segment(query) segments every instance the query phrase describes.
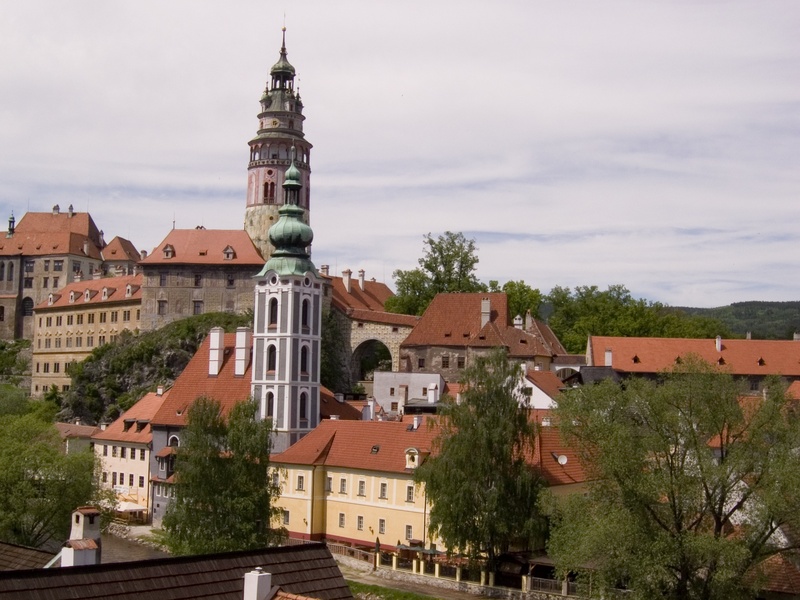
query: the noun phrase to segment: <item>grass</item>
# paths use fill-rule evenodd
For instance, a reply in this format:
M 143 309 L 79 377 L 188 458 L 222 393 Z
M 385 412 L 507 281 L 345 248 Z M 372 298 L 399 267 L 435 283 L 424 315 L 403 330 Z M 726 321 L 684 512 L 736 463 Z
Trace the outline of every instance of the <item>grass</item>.
M 352 581 L 347 581 L 349 587 L 355 598 L 359 600 L 436 600 L 435 597 L 381 587 L 379 586 L 360 583 Z

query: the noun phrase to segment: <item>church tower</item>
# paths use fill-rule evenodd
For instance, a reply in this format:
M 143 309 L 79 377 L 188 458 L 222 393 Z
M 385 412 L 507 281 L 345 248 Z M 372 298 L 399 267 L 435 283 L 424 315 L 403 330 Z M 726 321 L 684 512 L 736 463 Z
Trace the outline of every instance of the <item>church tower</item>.
M 320 405 L 320 369 L 323 281 L 310 258 L 309 247 L 313 239 L 313 232 L 304 219 L 306 212 L 299 204 L 303 194 L 303 172 L 296 164 L 294 150 L 283 176 L 284 203 L 277 212 L 279 218 L 269 230 L 268 241 L 274 249 L 261 271 L 256 277 L 253 338 L 252 395 L 260 404 L 260 418 L 272 418 L 274 425 L 273 452 L 282 452 L 318 425 Z
M 312 147 L 305 139 L 303 131 L 303 106 L 299 92 L 294 86 L 295 68 L 288 62 L 284 28 L 279 60 L 270 70 L 271 78 L 260 100 L 261 108 L 257 135 L 249 143 L 248 185 L 244 228 L 266 260 L 274 248 L 270 243 L 267 234 L 271 226 L 277 222 L 281 198 L 281 191 L 290 163 L 291 148 L 297 149 L 295 163 L 302 189 L 296 205 L 304 209 L 303 220 L 308 223 L 310 203 L 310 151 Z

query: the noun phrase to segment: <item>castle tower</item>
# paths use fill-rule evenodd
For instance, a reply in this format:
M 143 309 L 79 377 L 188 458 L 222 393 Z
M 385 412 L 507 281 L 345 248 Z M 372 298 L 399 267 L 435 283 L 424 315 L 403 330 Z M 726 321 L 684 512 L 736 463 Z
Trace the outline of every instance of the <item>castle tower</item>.
M 253 344 L 252 395 L 260 404 L 260 418 L 272 418 L 276 430 L 272 451 L 280 453 L 317 426 L 319 420 L 321 331 L 323 280 L 310 259 L 309 247 L 313 239 L 313 232 L 303 219 L 306 211 L 298 205 L 303 195 L 303 173 L 297 165 L 292 151 L 289 168 L 284 172 L 284 203 L 277 212 L 278 219 L 268 232 L 269 242 L 274 249 L 260 273 L 256 276 Z
M 303 129 L 303 106 L 299 91 L 294 88 L 295 68 L 288 62 L 284 28 L 279 60 L 270 70 L 271 78 L 260 100 L 261 108 L 257 135 L 249 143 L 250 150 L 245 218 L 245 229 L 265 259 L 269 257 L 274 248 L 268 239 L 267 232 L 277 222 L 281 199 L 281 191 L 290 162 L 291 149 L 296 148 L 296 164 L 302 189 L 296 205 L 304 209 L 303 220 L 309 223 L 310 195 L 310 152 L 312 145 L 305 140 Z

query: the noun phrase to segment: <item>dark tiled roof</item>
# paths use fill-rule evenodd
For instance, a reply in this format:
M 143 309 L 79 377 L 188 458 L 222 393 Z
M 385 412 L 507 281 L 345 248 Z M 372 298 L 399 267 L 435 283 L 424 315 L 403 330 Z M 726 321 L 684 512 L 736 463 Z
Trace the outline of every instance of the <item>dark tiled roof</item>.
M 54 554 L 33 548 L 12 544 L 4 542 L 0 542 L 0 571 L 4 571 L 26 569 L 35 569 L 44 567 L 54 556 Z
M 0 600 L 71 600 L 75 599 L 154 600 L 185 600 L 203 598 L 219 600 L 242 600 L 244 574 L 257 567 L 272 574 L 272 583 L 286 593 L 324 600 L 352 599 L 352 595 L 336 563 L 324 544 L 309 544 L 239 552 L 169 558 L 94 566 L 22 571 L 0 573 Z

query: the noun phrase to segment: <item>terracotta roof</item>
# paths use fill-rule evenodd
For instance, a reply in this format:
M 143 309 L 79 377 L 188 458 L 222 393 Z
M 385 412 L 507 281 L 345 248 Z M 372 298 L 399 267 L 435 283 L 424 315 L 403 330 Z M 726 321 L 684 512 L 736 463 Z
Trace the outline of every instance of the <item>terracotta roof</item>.
M 349 309 L 345 312 L 351 319 L 361 321 L 386 324 L 407 327 L 414 327 L 421 318 L 416 316 L 362 309 Z
M 53 303 L 49 305 L 49 299 L 42 302 L 36 306 L 35 310 L 40 311 L 51 309 L 57 309 L 74 306 L 109 304 L 121 302 L 141 301 L 142 274 L 94 279 L 70 283 L 53 294 Z M 131 296 L 126 297 L 127 285 L 131 285 Z M 107 289 L 107 298 L 103 299 L 102 289 Z M 70 293 L 74 293 L 74 301 L 70 303 Z M 86 290 L 89 290 L 89 301 L 86 300 Z
M 549 350 L 548 354 L 557 355 L 566 355 L 567 351 L 563 346 L 550 327 L 545 323 L 537 319 L 532 319 L 529 328 L 526 324 L 526 330 L 533 335 L 541 340 L 541 341 Z
M 412 447 L 425 454 L 430 452 L 437 429 L 428 425 L 428 416 L 416 430 L 410 430 L 410 422 L 384 421 L 322 421 L 319 426 L 282 453 L 273 455 L 270 460 L 277 463 L 307 465 L 322 464 L 333 467 L 386 472 L 407 473 L 405 450 Z
M 800 380 L 796 380 L 789 385 L 787 389 L 787 393 L 790 397 L 795 399 L 800 400 Z
M 610 349 L 612 353 L 612 366 L 615 371 L 633 373 L 656 373 L 672 368 L 677 358 L 693 354 L 712 364 L 719 364 L 735 375 L 765 375 L 777 374 L 793 377 L 800 377 L 800 341 L 722 339 L 720 352 L 716 348 L 716 339 L 640 338 L 590 336 L 587 351 L 588 365 L 605 366 L 605 350 Z
M 105 261 L 139 261 L 141 258 L 140 254 L 133 244 L 127 239 L 116 236 L 107 245 L 102 251 L 102 256 Z
M 263 266 L 265 262 L 245 230 L 218 230 L 199 228 L 201 229 L 173 229 L 153 252 L 139 262 L 143 265 L 195 264 L 205 265 Z M 224 253 L 229 246 L 234 252 L 234 258 L 226 259 Z M 165 258 L 164 250 L 168 247 L 172 248 L 173 258 Z
M 332 415 L 337 415 L 339 419 L 346 420 L 362 420 L 362 412 L 351 403 L 345 401 L 341 402 L 337 401 L 333 392 L 324 386 L 320 386 L 320 418 L 329 420 Z
M 759 575 L 763 576 L 764 580 L 756 579 L 759 584 L 760 591 L 784 594 L 794 598 L 800 590 L 800 568 L 786 556 L 778 554 L 769 557 L 763 561 L 753 570 L 744 577 L 750 582 Z
M 28 212 L 20 219 L 15 228 L 15 233 L 28 233 L 39 232 L 46 233 L 69 232 L 76 233 L 99 239 L 99 231 L 89 213 L 81 212 L 73 212 L 71 216 L 68 211 L 60 212 L 56 215 L 52 212 Z
M 90 258 L 101 260 L 101 256 L 99 247 L 85 235 L 66 231 L 56 232 L 40 232 L 22 233 L 17 231 L 11 238 L 0 238 L 0 256 L 16 256 L 20 255 L 29 256 L 64 255 L 88 256 Z M 89 239 L 88 254 L 84 253 L 84 243 Z
M 347 600 L 353 597 L 334 559 L 324 544 L 315 543 L 306 545 L 277 547 L 250 551 L 154 559 L 150 560 L 55 569 L 0 572 L 0 600 L 33 600 L 104 599 L 112 597 L 116 600 L 185 600 L 201 598 L 213 598 L 217 600 L 242 600 L 244 574 L 258 567 L 272 575 L 272 585 L 279 587 L 283 593 L 326 600 Z
M 177 447 L 173 446 L 166 446 L 160 449 L 156 454 L 156 458 L 164 458 L 171 455 L 176 454 Z
M 213 398 L 220 402 L 224 413 L 228 413 L 235 404 L 250 398 L 251 364 L 250 362 L 243 376 L 234 376 L 235 332 L 223 336 L 223 363 L 218 376 L 208 376 L 210 339 L 208 335 L 173 385 L 168 396 L 152 419 L 153 425 L 171 425 L 182 426 L 186 424 L 186 411 L 193 402 L 202 396 Z
M 37 549 L 8 543 L 0 541 L 0 571 L 43 568 L 55 555 L 52 553 Z
M 59 432 L 61 439 L 76 438 L 90 438 L 97 428 L 94 426 L 81 425 L 69 423 L 58 422 L 54 425 Z
M 154 392 L 150 392 L 143 397 L 104 430 L 99 430 L 92 436 L 93 440 L 103 440 L 133 443 L 149 443 L 152 439 L 152 432 L 149 424 L 158 410 L 169 395 L 170 391 L 166 390 L 161 396 Z
M 564 387 L 563 382 L 551 371 L 540 371 L 530 370 L 526 376 L 527 379 L 551 398 L 556 399 Z
M 357 277 L 351 277 L 349 294 L 345 287 L 343 277 L 327 276 L 332 288 L 332 304 L 344 313 L 349 309 L 362 309 L 383 312 L 385 301 L 393 295 L 389 287 L 381 282 L 364 280 L 364 290 L 362 290 Z
M 587 474 L 576 451 L 566 446 L 562 441 L 558 428 L 553 426 L 538 426 L 535 441 L 535 450 L 533 460 L 534 465 L 539 468 L 543 476 L 550 486 L 568 485 L 588 481 Z M 560 462 L 559 457 L 565 457 Z

